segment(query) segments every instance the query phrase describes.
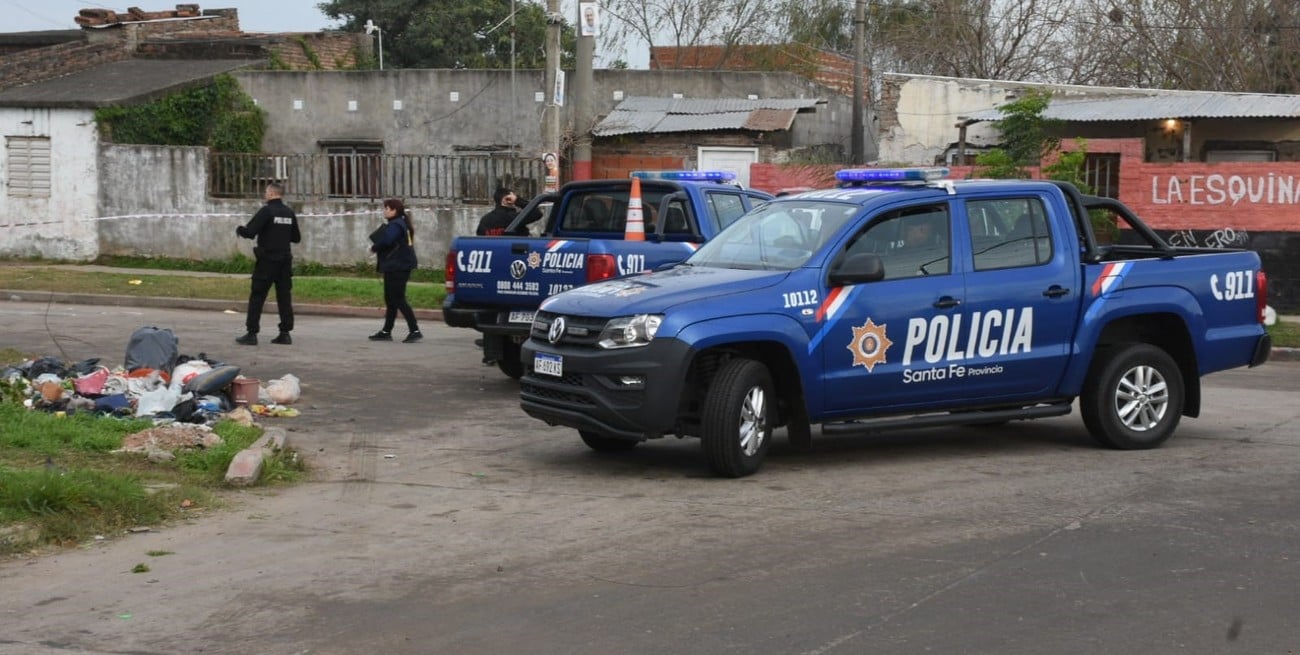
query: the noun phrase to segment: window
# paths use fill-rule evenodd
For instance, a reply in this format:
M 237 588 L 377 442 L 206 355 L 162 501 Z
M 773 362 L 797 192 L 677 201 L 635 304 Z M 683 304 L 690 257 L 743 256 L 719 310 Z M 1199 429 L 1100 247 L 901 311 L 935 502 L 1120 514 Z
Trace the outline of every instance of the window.
M 974 269 L 980 271 L 1039 265 L 1047 262 L 1052 256 L 1051 239 L 1044 206 L 1039 198 L 1016 198 L 1014 199 L 978 200 L 967 202 L 967 214 L 971 232 Z
M 329 166 L 329 195 L 335 197 L 362 197 L 377 198 L 382 196 L 381 182 L 382 178 L 382 147 L 375 145 L 332 145 L 325 148 Z
M 951 265 L 950 246 L 950 225 L 948 205 L 942 204 L 907 208 L 888 213 L 876 220 L 850 243 L 847 254 L 876 253 L 881 257 L 885 272 L 885 280 L 921 275 L 940 275 L 949 273 Z
M 6 142 L 9 178 L 8 183 L 8 196 L 15 197 L 49 198 L 51 189 L 51 172 L 50 141 L 49 137 L 30 137 L 8 136 Z
M 715 193 L 711 192 L 706 194 L 710 212 L 716 221 L 719 229 L 725 228 L 746 212 L 745 208 L 739 195 L 726 193 Z

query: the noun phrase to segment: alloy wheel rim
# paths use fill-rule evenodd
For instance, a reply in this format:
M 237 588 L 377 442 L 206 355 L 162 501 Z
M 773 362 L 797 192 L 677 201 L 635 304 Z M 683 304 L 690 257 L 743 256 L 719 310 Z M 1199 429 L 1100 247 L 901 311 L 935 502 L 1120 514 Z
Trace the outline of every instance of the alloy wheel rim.
M 746 393 L 741 409 L 739 432 L 739 440 L 742 453 L 746 456 L 753 456 L 758 452 L 766 436 L 767 412 L 767 406 L 766 393 L 762 387 L 754 386 Z
M 1164 377 L 1156 368 L 1149 366 L 1137 366 L 1126 372 L 1119 380 L 1115 396 L 1115 407 L 1118 417 L 1125 427 L 1136 432 L 1143 432 L 1156 428 L 1160 423 L 1168 410 L 1169 398 L 1168 384 Z

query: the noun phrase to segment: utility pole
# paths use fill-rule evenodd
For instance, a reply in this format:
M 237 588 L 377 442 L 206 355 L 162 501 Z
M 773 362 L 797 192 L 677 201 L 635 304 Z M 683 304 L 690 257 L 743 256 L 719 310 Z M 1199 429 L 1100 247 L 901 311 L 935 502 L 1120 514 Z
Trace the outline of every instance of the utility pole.
M 561 28 L 563 19 L 559 9 L 559 0 L 547 0 L 545 53 L 546 57 L 546 68 L 544 72 L 546 105 L 542 128 L 543 150 L 560 155 L 560 118 L 561 106 L 556 103 L 557 75 L 560 64 L 560 48 Z
M 864 111 L 863 94 L 864 60 L 865 4 L 865 0 L 856 0 L 855 5 L 853 45 L 854 50 L 853 111 L 851 130 L 851 163 L 857 165 L 864 163 Z
M 575 137 L 573 156 L 572 176 L 574 180 L 588 180 L 592 178 L 591 128 L 592 124 L 592 100 L 594 89 L 593 62 L 594 58 L 595 40 L 599 34 L 600 24 L 596 9 L 588 5 L 588 9 L 592 12 L 594 25 L 588 25 L 582 11 L 582 3 L 575 3 L 577 10 L 577 19 L 575 23 L 578 27 L 573 95 L 574 110 L 572 114 L 574 119 L 573 133 Z

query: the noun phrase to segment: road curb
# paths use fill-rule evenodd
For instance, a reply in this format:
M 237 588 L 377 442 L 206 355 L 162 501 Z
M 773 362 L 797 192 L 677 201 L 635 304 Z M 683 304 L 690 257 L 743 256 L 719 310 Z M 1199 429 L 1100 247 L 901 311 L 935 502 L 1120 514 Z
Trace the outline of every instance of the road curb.
M 247 308 L 247 301 L 241 301 L 143 296 L 132 296 L 12 290 L 0 290 L 0 297 L 15 302 L 94 305 L 178 309 L 190 309 L 229 312 L 244 314 Z M 385 309 L 380 307 L 361 307 L 294 303 L 294 314 L 373 318 L 384 318 Z M 415 313 L 418 319 L 442 321 L 441 309 L 417 309 Z

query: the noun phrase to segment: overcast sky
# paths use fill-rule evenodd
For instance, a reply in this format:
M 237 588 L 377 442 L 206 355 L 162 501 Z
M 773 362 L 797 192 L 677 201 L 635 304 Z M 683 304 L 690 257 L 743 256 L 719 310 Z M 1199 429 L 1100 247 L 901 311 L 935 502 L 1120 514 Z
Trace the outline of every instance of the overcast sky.
M 0 24 L 0 31 L 11 32 L 43 30 L 74 29 L 78 27 L 74 20 L 82 8 L 105 8 L 124 13 L 129 6 L 136 6 L 146 11 L 156 11 L 174 9 L 178 1 L 122 0 L 121 4 L 108 4 L 75 0 L 0 0 L 0 5 L 6 20 Z M 337 27 L 338 23 L 327 18 L 317 7 L 320 0 L 214 0 L 210 2 L 197 2 L 202 9 L 237 8 L 242 30 L 250 32 L 308 32 Z M 645 68 L 648 62 L 648 52 L 643 45 L 624 56 L 634 68 Z M 565 15 L 573 15 L 572 22 L 576 22 L 575 0 L 562 0 L 561 7 Z
M 159 1 L 123 0 L 119 5 L 77 0 L 0 0 L 0 8 L 5 6 L 3 32 L 78 28 L 74 20 L 82 8 L 103 8 L 125 13 L 128 6 L 137 6 L 146 11 L 172 10 L 179 3 L 175 0 Z M 246 31 L 262 32 L 279 31 L 317 31 L 335 25 L 316 7 L 320 0 L 216 0 L 212 2 L 199 2 L 201 9 L 234 8 L 238 10 L 241 26 Z

